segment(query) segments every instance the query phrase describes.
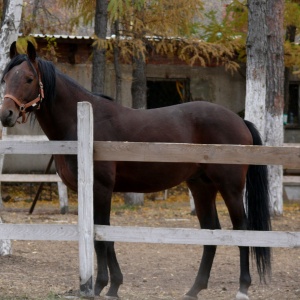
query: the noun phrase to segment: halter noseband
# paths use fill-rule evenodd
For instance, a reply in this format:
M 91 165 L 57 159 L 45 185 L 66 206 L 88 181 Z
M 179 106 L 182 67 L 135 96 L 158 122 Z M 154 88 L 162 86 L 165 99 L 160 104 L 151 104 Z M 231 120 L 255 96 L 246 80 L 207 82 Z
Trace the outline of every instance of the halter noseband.
M 8 98 L 12 100 L 19 106 L 19 110 L 20 114 L 22 117 L 22 122 L 20 123 L 26 123 L 28 116 L 26 118 L 26 113 L 28 113 L 29 112 L 25 110 L 28 109 L 26 108 L 38 106 L 37 107 L 38 110 L 40 108 L 40 104 L 44 98 L 44 91 L 43 84 L 39 75 L 39 82 L 40 92 L 38 96 L 33 100 L 29 102 L 24 104 L 19 100 L 15 97 L 13 95 L 9 94 L 4 95 L 4 98 Z

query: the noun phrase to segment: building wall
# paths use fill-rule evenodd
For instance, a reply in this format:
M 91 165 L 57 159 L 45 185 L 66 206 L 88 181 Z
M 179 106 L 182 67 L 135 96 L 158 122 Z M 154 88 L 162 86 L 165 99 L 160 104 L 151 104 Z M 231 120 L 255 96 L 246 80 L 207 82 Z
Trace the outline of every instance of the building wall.
M 245 93 L 245 78 L 243 74 L 245 73 L 243 68 L 238 72 L 232 74 L 228 72 L 222 67 L 205 68 L 201 67 L 192 67 L 184 65 L 168 65 L 148 64 L 146 68 L 146 74 L 147 78 L 166 78 L 179 79 L 190 78 L 190 92 L 194 101 L 203 100 L 219 104 L 224 106 L 235 112 L 239 112 L 244 109 Z M 78 64 L 74 65 L 66 64 L 58 64 L 58 68 L 89 90 L 91 90 L 91 64 Z M 131 94 L 132 70 L 131 65 L 122 65 L 122 104 L 131 108 L 132 101 Z M 108 64 L 106 71 L 106 75 L 105 94 L 114 98 L 116 96 L 115 85 L 115 72 L 112 64 Z

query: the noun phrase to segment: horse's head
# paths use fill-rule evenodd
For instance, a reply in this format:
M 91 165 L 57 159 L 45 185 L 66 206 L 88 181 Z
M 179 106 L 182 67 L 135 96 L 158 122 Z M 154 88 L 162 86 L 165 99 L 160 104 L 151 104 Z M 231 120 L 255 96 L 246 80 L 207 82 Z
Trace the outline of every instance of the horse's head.
M 16 48 L 16 41 L 10 46 L 10 56 L 11 60 L 4 70 L 2 81 L 5 85 L 4 96 L 2 107 L 0 111 L 0 118 L 3 126 L 8 127 L 13 127 L 16 123 L 18 118 L 22 116 L 22 123 L 26 121 L 25 113 L 29 112 L 38 107 L 44 96 L 43 93 L 43 87 L 41 82 L 36 59 L 36 52 L 34 47 L 29 41 L 27 48 L 27 55 L 19 55 Z

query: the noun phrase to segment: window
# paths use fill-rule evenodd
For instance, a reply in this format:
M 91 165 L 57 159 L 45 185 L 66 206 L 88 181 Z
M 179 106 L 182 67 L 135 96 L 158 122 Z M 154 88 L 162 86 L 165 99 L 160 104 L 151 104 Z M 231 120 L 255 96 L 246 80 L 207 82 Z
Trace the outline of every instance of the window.
M 148 109 L 161 107 L 168 106 L 190 101 L 190 97 L 189 80 L 187 79 L 147 79 L 147 107 Z
M 293 127 L 299 126 L 299 84 L 297 83 L 292 83 L 290 84 L 289 85 L 289 97 L 287 105 L 287 125 Z

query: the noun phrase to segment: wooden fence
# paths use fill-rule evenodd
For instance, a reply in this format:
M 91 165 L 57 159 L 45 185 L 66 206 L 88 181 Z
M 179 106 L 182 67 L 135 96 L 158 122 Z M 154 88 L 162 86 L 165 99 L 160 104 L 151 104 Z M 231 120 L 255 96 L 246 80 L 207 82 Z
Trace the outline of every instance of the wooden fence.
M 93 117 L 91 105 L 85 102 L 78 103 L 78 142 L 72 141 L 65 142 L 53 141 L 28 142 L 24 141 L 0 141 L 0 154 L 69 154 L 78 155 L 78 225 L 0 224 L 0 239 L 27 240 L 44 240 L 79 241 L 80 286 L 82 295 L 87 296 L 93 296 L 94 262 L 94 250 L 93 246 L 94 240 L 128 242 L 163 243 L 242 246 L 273 247 L 300 247 L 300 232 L 272 232 L 217 230 L 206 230 L 175 228 L 161 228 L 104 226 L 93 226 L 93 160 L 120 161 L 190 162 L 240 164 L 282 164 L 286 167 L 293 168 L 300 168 L 300 147 L 277 147 L 222 145 L 166 144 L 160 143 L 97 142 L 93 142 Z

